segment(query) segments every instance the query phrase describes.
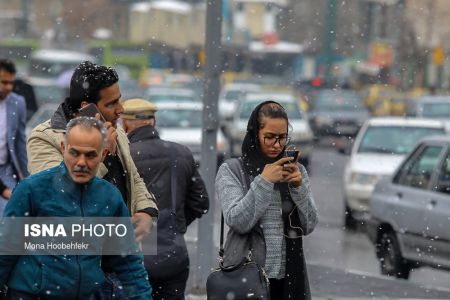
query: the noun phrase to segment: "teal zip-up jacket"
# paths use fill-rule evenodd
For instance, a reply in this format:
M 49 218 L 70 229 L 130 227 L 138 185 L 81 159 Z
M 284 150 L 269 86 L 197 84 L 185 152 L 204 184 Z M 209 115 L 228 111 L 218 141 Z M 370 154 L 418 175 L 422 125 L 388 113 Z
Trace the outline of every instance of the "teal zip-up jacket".
M 70 256 L 44 255 L 16 256 L 12 255 L 0 256 L 0 287 L 6 284 L 10 289 L 41 296 L 46 299 L 87 299 L 105 280 L 101 265 L 115 272 L 120 280 L 129 299 L 151 299 L 151 289 L 143 263 L 143 255 L 114 256 L 86 255 Z M 119 191 L 110 183 L 95 176 L 89 183 L 83 185 L 77 184 L 72 180 L 63 161 L 59 166 L 40 172 L 21 181 L 14 190 L 11 198 L 4 211 L 4 217 L 48 217 L 53 216 L 66 217 L 128 217 L 129 213 Z

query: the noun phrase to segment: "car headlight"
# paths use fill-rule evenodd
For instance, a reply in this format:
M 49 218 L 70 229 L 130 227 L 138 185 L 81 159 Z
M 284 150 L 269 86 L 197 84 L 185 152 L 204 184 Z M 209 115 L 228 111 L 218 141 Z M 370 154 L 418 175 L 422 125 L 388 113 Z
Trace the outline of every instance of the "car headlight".
M 355 172 L 351 173 L 350 179 L 351 183 L 355 183 L 363 185 L 375 185 L 379 179 L 380 177 L 376 175 L 370 174 L 358 173 Z

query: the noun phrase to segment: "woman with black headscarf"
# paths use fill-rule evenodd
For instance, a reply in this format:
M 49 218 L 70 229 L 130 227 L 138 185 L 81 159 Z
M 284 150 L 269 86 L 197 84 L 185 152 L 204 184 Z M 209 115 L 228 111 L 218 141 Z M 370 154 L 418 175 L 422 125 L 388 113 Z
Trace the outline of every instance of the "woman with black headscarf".
M 230 168 L 231 162 L 225 162 L 219 169 L 215 184 L 218 200 L 220 201 L 225 221 L 232 231 L 242 234 L 249 234 L 257 227 L 261 227 L 265 243 L 265 249 L 251 249 L 255 252 L 263 252 L 261 257 L 266 257 L 262 263 L 270 282 L 270 291 L 271 299 L 311 299 L 308 279 L 302 245 L 302 236 L 311 233 L 318 221 L 316 208 L 310 188 L 308 176 L 305 167 L 288 157 L 284 157 L 284 152 L 289 140 L 289 124 L 286 112 L 281 105 L 273 101 L 267 101 L 257 106 L 253 111 L 248 122 L 247 131 L 242 147 L 242 155 L 240 159 L 241 172 L 251 180 L 250 188 L 245 187 L 246 183 Z

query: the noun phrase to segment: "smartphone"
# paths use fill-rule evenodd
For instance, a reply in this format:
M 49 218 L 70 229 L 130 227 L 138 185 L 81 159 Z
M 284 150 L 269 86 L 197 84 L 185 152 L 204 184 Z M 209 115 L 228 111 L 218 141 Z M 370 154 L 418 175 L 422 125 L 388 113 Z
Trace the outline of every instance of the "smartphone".
M 296 161 L 300 152 L 299 150 L 285 150 L 285 152 L 284 156 L 287 157 L 293 157 L 293 160 L 291 161 Z
M 97 113 L 100 115 L 100 120 L 104 122 L 105 122 L 105 120 L 98 108 L 94 103 L 91 103 L 80 109 L 79 110 L 79 116 L 94 117 L 94 119 Z

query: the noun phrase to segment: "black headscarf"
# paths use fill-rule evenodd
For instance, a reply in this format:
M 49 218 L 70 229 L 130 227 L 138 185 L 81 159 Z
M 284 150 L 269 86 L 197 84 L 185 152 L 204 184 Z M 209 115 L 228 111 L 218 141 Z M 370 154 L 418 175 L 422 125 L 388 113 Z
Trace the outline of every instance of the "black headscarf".
M 260 125 L 258 118 L 259 112 L 262 107 L 267 104 L 273 103 L 279 105 L 282 109 L 281 105 L 274 101 L 267 101 L 258 105 L 252 112 L 248 122 L 246 135 L 243 141 L 242 148 L 242 159 L 244 163 L 244 167 L 247 173 L 254 177 L 262 173 L 265 165 L 269 163 L 273 163 L 283 157 L 283 151 L 279 156 L 275 158 L 270 158 L 263 154 L 260 148 L 259 140 L 258 136 Z
M 284 232 L 286 244 L 286 268 L 283 291 L 283 299 L 309 299 L 310 295 L 302 244 L 302 233 L 300 220 L 295 204 L 292 199 L 287 182 L 279 182 L 274 184 L 274 189 L 280 192 L 282 203 L 282 217 L 284 225 Z M 242 158 L 245 171 L 252 177 L 255 177 L 262 173 L 266 164 L 270 164 L 282 158 L 284 153 L 284 148 L 278 157 L 274 158 L 267 157 L 261 150 L 258 136 L 260 127 L 258 117 L 261 109 L 264 105 L 272 103 L 280 106 L 281 109 L 285 109 L 280 104 L 274 101 L 267 101 L 258 105 L 252 112 L 248 122 L 246 134 L 242 146 Z M 285 236 L 294 236 L 298 238 L 288 238 Z

